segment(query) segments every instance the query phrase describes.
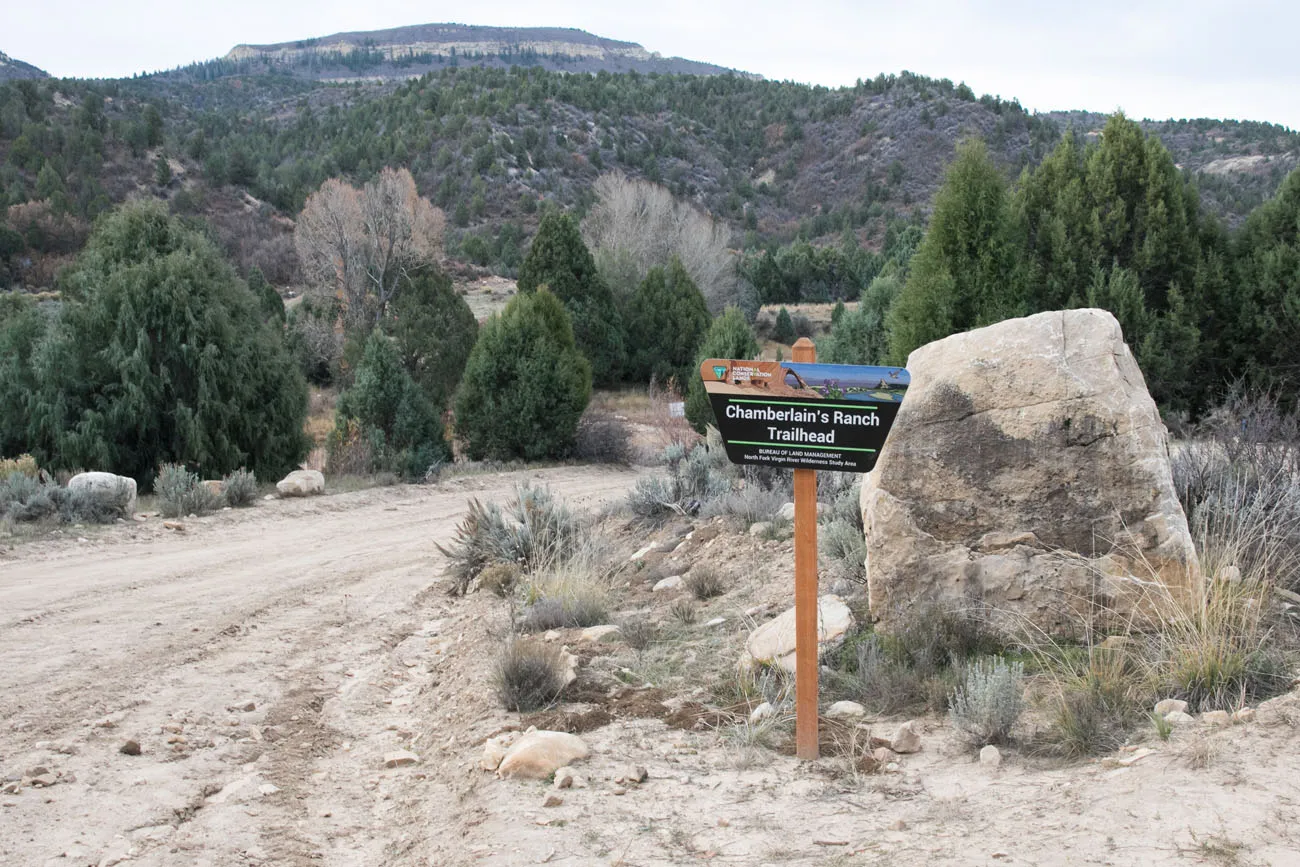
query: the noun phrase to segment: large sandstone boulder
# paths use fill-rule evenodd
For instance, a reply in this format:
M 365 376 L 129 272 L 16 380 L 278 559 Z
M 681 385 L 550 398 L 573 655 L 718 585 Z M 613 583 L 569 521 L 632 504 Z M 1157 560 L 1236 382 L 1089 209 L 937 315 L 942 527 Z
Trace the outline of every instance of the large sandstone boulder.
M 779 665 L 788 671 L 794 672 L 796 663 L 796 638 L 795 609 L 791 608 L 754 630 L 749 637 L 739 663 L 745 668 L 751 668 L 760 663 L 770 663 Z M 854 624 L 854 618 L 849 608 L 840 597 L 828 594 L 820 597 L 818 603 L 818 639 L 819 653 L 824 653 L 842 644 L 844 637 Z
M 106 472 L 84 472 L 72 477 L 67 484 L 68 490 L 92 490 L 98 498 L 121 506 L 125 516 L 130 516 L 134 513 L 137 502 L 137 484 L 133 478 L 120 476 Z
M 297 470 L 290 473 L 276 485 L 277 490 L 282 497 L 300 497 L 321 494 L 325 491 L 325 481 L 322 473 L 315 470 Z
M 987 607 L 1014 627 L 1034 626 L 1056 636 L 1076 634 L 1087 624 L 1142 613 L 1168 589 L 1178 595 L 1201 581 L 1187 522 L 1173 488 L 1164 427 L 1115 317 L 1103 310 L 1082 309 L 1040 314 L 949 337 L 915 350 L 907 363 L 913 381 L 876 468 L 863 483 L 861 498 L 867 539 L 869 596 L 872 614 L 886 629 L 907 607 L 926 602 Z

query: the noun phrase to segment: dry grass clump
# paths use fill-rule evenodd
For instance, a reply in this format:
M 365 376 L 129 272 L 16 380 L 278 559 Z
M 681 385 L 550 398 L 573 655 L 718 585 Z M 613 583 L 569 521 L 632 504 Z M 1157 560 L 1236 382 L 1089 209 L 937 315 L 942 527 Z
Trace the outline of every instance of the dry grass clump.
M 504 506 L 471 499 L 467 516 L 457 528 L 452 543 L 447 547 L 436 545 L 449 562 L 448 573 L 452 579 L 452 595 L 464 594 L 478 575 L 492 563 L 515 563 L 526 573 L 570 560 L 581 547 L 582 527 L 576 516 L 547 489 L 524 485 L 517 488 L 515 494 Z
M 478 576 L 477 580 L 479 588 L 489 591 L 502 598 L 507 598 L 513 593 L 521 578 L 521 571 L 518 564 L 500 562 L 491 564 L 482 570 Z
M 669 613 L 676 622 L 684 626 L 687 626 L 695 623 L 698 617 L 698 612 L 695 605 L 689 597 L 680 597 L 671 604 L 669 609 Z
M 603 411 L 589 406 L 580 419 L 577 428 L 573 456 L 581 461 L 628 466 L 634 461 L 629 428 L 626 422 L 613 413 Z
M 494 677 L 494 684 L 503 707 L 510 711 L 523 712 L 534 711 L 548 706 L 557 699 L 564 687 L 563 665 L 556 648 L 534 641 L 512 639 L 505 646 L 497 662 Z
M 29 454 L 22 454 L 14 458 L 0 458 L 0 480 L 6 480 L 13 474 L 17 473 L 33 479 L 38 476 L 39 469 L 35 458 Z
M 694 598 L 703 601 L 723 595 L 727 590 L 732 581 L 730 577 L 711 567 L 705 566 L 696 566 L 683 579 L 683 585 Z
M 660 631 L 656 623 L 643 616 L 621 620 L 619 624 L 619 631 L 623 641 L 627 646 L 635 651 L 643 651 L 660 639 Z

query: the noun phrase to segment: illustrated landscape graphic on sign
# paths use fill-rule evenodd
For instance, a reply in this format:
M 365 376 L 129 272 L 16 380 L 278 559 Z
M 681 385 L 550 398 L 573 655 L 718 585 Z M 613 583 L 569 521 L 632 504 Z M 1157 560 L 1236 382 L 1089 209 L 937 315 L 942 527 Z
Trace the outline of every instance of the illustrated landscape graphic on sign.
M 861 472 L 872 470 L 911 381 L 904 368 L 808 363 L 710 359 L 703 361 L 700 372 L 731 462 L 792 468 Z

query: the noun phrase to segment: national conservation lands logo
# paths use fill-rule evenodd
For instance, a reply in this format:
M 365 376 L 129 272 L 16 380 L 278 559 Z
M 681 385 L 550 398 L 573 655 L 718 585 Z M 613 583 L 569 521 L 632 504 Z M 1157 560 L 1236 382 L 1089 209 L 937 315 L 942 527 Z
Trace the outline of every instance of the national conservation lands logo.
M 874 466 L 909 385 L 911 376 L 902 368 L 804 363 L 710 359 L 703 361 L 700 372 L 731 462 L 799 469 L 868 473 Z

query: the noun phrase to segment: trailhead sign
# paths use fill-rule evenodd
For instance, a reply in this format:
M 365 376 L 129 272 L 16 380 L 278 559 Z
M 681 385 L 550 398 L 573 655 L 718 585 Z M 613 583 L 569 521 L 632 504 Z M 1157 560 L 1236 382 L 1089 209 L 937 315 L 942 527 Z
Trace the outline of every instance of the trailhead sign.
M 866 473 L 872 470 L 911 381 L 907 369 L 870 366 L 820 364 L 813 362 L 775 362 L 709 358 L 701 364 L 701 374 L 730 462 L 797 469 Z

